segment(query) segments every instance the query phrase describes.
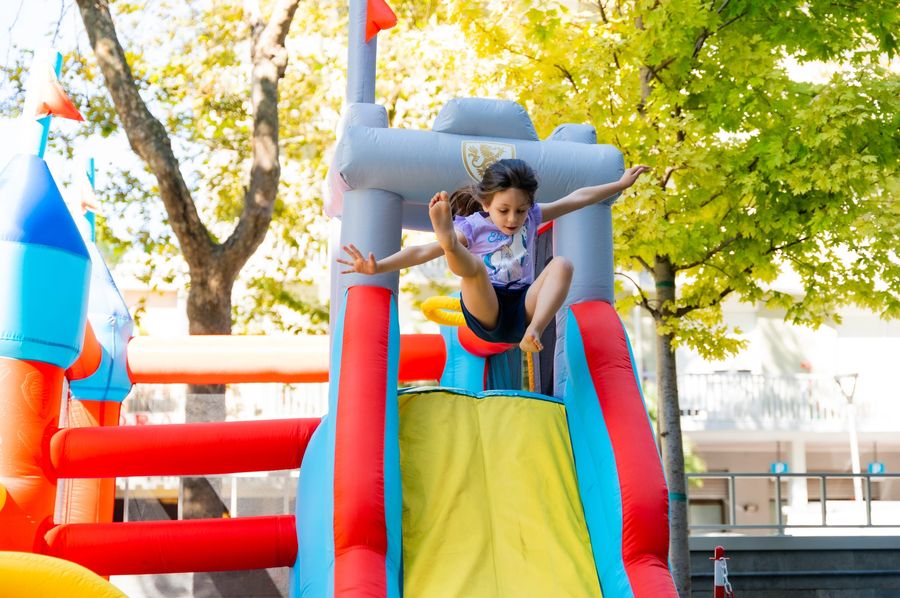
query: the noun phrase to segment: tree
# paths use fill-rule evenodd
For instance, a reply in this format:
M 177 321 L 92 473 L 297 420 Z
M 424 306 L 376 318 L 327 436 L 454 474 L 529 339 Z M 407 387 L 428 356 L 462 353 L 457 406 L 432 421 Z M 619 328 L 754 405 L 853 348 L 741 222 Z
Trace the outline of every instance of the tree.
M 153 175 L 171 227 L 188 268 L 190 283 L 187 306 L 190 334 L 230 334 L 232 323 L 232 287 L 242 268 L 263 241 L 272 218 L 280 181 L 279 123 L 278 86 L 286 71 L 288 55 L 285 43 L 299 0 L 279 0 L 266 21 L 258 3 L 247 2 L 243 10 L 230 6 L 220 13 L 204 12 L 210 30 L 214 18 L 233 36 L 237 31 L 246 36 L 250 60 L 249 103 L 225 89 L 212 89 L 205 99 L 209 108 L 195 123 L 211 128 L 228 129 L 236 146 L 249 140 L 249 173 L 243 187 L 219 188 L 226 196 L 225 206 L 239 198 L 242 204 L 233 227 L 223 241 L 204 223 L 165 126 L 149 111 L 119 38 L 106 0 L 78 0 L 78 7 L 106 87 L 131 146 Z M 192 385 L 186 408 L 187 421 L 225 420 L 224 385 Z M 221 516 L 224 506 L 207 479 L 185 479 L 185 517 Z M 250 140 L 242 139 L 240 123 L 216 117 L 215 105 L 228 102 L 247 108 L 253 123 L 245 125 Z M 233 45 L 214 49 L 193 38 L 183 41 L 185 51 L 208 50 L 204 55 L 235 52 Z M 184 69 L 180 84 L 189 85 L 195 72 Z M 221 584 L 226 576 L 213 576 L 212 583 Z
M 190 334 L 229 334 L 231 330 L 231 293 L 234 282 L 241 269 L 263 240 L 271 221 L 280 178 L 278 87 L 287 66 L 286 38 L 299 0 L 282 0 L 276 4 L 268 21 L 264 20 L 258 4 L 249 3 L 242 20 L 222 21 L 244 30 L 249 36 L 250 72 L 251 158 L 248 181 L 243 189 L 231 189 L 232 197 L 241 196 L 242 206 L 235 225 L 225 240 L 220 242 L 202 220 L 165 127 L 148 109 L 119 40 L 108 4 L 103 0 L 78 0 L 82 19 L 108 90 L 132 148 L 153 174 L 171 226 L 188 267 L 190 279 L 187 307 Z M 224 389 L 217 386 L 210 388 L 193 388 L 196 394 L 221 394 Z M 233 97 L 216 95 L 209 103 L 239 101 Z M 217 419 L 224 419 L 224 401 L 220 400 L 221 406 Z M 226 121 L 209 125 L 228 126 Z
M 627 270 L 646 270 L 654 282 L 654 289 L 637 288 L 634 300 L 652 315 L 657 329 L 657 379 L 660 396 L 662 454 L 670 490 L 670 559 L 677 587 L 682 596 L 691 595 L 684 468 L 674 349 L 683 343 L 711 359 L 740 350 L 743 342 L 722 321 L 721 303 L 729 296 L 785 310 L 787 320 L 815 326 L 835 316 L 835 308 L 852 301 L 891 319 L 900 315 L 900 271 L 896 251 L 900 229 L 897 186 L 898 77 L 889 62 L 896 53 L 897 10 L 893 3 L 872 1 L 864 9 L 828 0 L 789 2 L 735 0 L 550 2 L 537 9 L 531 2 L 477 2 L 453 2 L 451 10 L 483 57 L 497 67 L 493 75 L 527 107 L 542 135 L 562 122 L 590 122 L 597 128 L 599 140 L 619 146 L 629 163 L 650 164 L 655 176 L 637 186 L 616 208 L 615 240 L 618 263 Z M 825 83 L 793 81 L 785 65 L 787 61 L 838 61 L 842 68 Z M 798 298 L 776 291 L 770 283 L 789 268 L 801 278 L 805 292 Z

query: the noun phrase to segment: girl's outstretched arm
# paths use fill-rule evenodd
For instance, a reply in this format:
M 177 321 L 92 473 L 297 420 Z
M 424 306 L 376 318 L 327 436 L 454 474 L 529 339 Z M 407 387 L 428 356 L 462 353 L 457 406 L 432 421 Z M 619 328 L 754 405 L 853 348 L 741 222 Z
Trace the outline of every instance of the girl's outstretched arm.
M 546 222 L 552 220 L 576 210 L 606 199 L 626 189 L 635 183 L 638 177 L 649 169 L 647 166 L 639 165 L 626 170 L 619 181 L 602 185 L 579 188 L 568 195 L 555 201 L 547 203 L 541 205 L 542 221 Z
M 337 262 L 350 268 L 341 272 L 342 274 L 351 273 L 358 273 L 370 275 L 394 271 L 425 263 L 443 255 L 443 250 L 437 242 L 408 247 L 380 260 L 376 260 L 374 254 L 370 251 L 366 257 L 353 243 L 342 247 L 350 259 L 337 258 Z

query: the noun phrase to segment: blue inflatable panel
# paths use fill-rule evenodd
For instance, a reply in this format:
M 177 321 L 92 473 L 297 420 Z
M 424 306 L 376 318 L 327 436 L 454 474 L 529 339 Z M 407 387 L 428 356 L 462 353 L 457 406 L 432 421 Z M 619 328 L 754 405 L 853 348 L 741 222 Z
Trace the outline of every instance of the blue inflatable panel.
M 134 323 L 126 304 L 114 282 L 112 277 L 96 245 L 88 241 L 87 246 L 92 263 L 88 312 L 88 318 L 102 349 L 101 362 L 96 372 L 87 378 L 71 382 L 71 389 L 75 398 L 87 400 L 122 402 L 131 390 L 132 386 L 127 369 L 126 347 L 133 333 Z
M 330 417 L 326 415 L 310 440 L 303 458 L 297 489 L 296 518 L 298 549 L 297 559 L 291 571 L 289 593 L 290 598 L 333 596 L 333 572 L 334 556 L 333 533 L 333 445 L 329 446 L 333 425 Z
M 0 357 L 45 362 L 64 368 L 71 366 L 80 354 L 85 325 L 90 268 L 88 258 L 42 245 L 27 245 L 0 240 L 0 271 L 2 278 L 0 285 Z
M 441 326 L 440 331 L 445 343 L 446 357 L 445 366 L 439 384 L 443 387 L 458 389 L 463 389 L 474 392 L 484 391 L 486 360 L 470 353 L 463 348 L 458 339 L 458 327 Z
M 0 221 L 0 241 L 17 242 L 32 245 L 42 245 L 63 250 L 88 260 L 88 251 L 52 176 L 45 161 L 37 156 L 20 154 L 13 157 L 0 175 L 0 201 L 3 217 Z M 56 272 L 46 272 L 45 275 L 55 276 Z
M 50 363 L 67 369 L 74 362 L 80 352 L 83 340 L 90 268 L 87 249 L 44 160 L 36 156 L 20 154 L 13 157 L 0 174 L 0 207 L 4 216 L 0 221 L 0 349 L 0 356 Z
M 334 464 L 337 404 L 341 366 L 343 333 L 346 302 L 344 298 L 332 336 L 328 415 L 324 417 L 309 442 L 301 464 L 296 495 L 295 521 L 297 525 L 298 549 L 297 558 L 291 570 L 289 589 L 289 598 L 330 598 L 334 596 L 334 569 L 335 553 L 334 530 Z

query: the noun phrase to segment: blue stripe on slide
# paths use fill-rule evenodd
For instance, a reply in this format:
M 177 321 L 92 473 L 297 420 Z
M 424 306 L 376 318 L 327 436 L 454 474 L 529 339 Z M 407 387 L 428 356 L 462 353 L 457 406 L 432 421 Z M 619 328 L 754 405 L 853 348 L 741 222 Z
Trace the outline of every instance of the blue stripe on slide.
M 402 511 L 402 487 L 400 467 L 399 428 L 399 415 L 397 385 L 398 377 L 400 336 L 396 298 L 392 293 L 390 307 L 390 322 L 385 399 L 384 448 L 384 502 L 387 545 L 386 562 L 386 598 L 399 598 L 402 594 L 402 535 L 401 531 Z
M 330 598 L 334 596 L 334 565 L 335 555 L 333 522 L 334 518 L 334 490 L 335 417 L 337 408 L 346 303 L 346 292 L 332 335 L 328 414 L 323 419 L 308 446 L 301 467 L 297 493 L 296 514 L 298 541 L 298 557 L 291 573 L 290 598 Z
M 567 318 L 566 347 L 569 369 L 564 398 L 581 498 L 596 565 L 604 598 L 631 598 L 633 594 L 622 557 L 623 518 L 621 492 L 613 448 L 588 367 L 581 332 L 574 314 L 570 311 Z

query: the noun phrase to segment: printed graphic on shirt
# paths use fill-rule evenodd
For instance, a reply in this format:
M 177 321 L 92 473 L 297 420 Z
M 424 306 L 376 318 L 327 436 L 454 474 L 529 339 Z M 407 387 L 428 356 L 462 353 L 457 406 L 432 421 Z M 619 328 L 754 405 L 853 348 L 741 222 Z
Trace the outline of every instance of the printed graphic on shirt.
M 527 255 L 527 249 L 526 245 L 528 229 L 525 225 L 511 238 L 498 232 L 492 232 L 487 242 L 500 241 L 503 237 L 507 237 L 509 242 L 498 247 L 495 251 L 484 256 L 483 261 L 488 269 L 490 278 L 497 282 L 506 284 L 517 281 L 523 278 L 525 274 L 525 262 Z

